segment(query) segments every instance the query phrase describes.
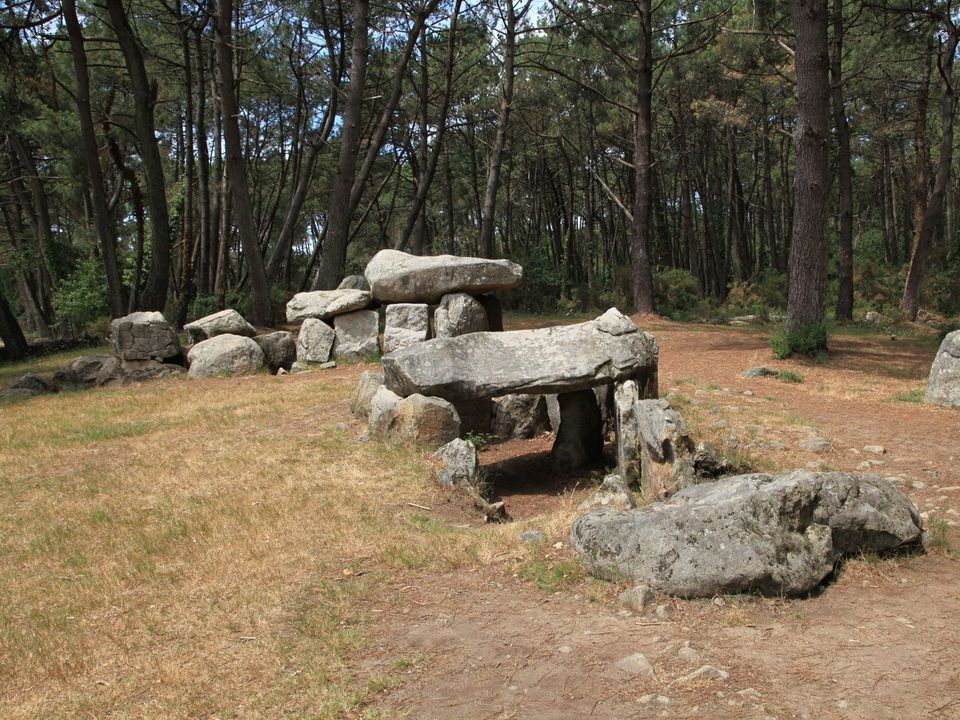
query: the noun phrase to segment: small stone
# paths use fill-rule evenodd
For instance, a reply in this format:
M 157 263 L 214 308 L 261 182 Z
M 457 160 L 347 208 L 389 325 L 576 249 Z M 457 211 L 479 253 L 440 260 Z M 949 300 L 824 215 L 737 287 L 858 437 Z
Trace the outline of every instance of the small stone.
M 287 375 L 288 371 L 281 367 L 277 369 L 276 375 L 279 376 Z
M 685 662 L 692 664 L 700 662 L 700 655 L 694 648 L 687 646 L 680 648 L 677 653 L 679 658 Z
M 641 653 L 635 653 L 616 662 L 615 666 L 626 673 L 648 676 L 654 676 L 654 668 L 646 656 Z
M 529 530 L 521 533 L 520 532 L 519 539 L 521 543 L 534 545 L 546 543 L 548 539 L 547 535 L 542 531 L 538 530 Z
M 640 696 L 637 700 L 638 703 L 646 705 L 653 701 L 655 696 L 651 694 Z
M 655 616 L 659 619 L 669 619 L 673 614 L 673 609 L 671 606 L 664 604 L 658 604 L 655 611 Z
M 761 377 L 771 377 L 777 375 L 777 371 L 761 366 L 753 367 L 744 372 L 744 377 L 750 378 Z
M 742 690 L 737 693 L 740 696 L 759 699 L 761 697 L 761 693 L 755 689 L 751 687 Z
M 671 704 L 672 700 L 669 697 L 658 695 L 654 698 L 654 702 L 658 704 L 666 706 Z
M 558 652 L 562 654 L 569 654 L 573 651 L 571 647 L 567 645 L 563 645 L 558 648 Z
M 725 606 L 725 602 L 723 598 L 719 597 L 715 597 L 713 600 L 713 604 L 718 607 L 723 607 Z
M 699 680 L 726 680 L 730 677 L 728 672 L 710 665 L 705 665 L 700 668 L 688 674 L 677 679 L 674 684 L 683 684 Z
M 864 452 L 865 452 L 877 455 L 883 455 L 887 452 L 884 447 L 879 445 L 867 445 L 863 447 Z
M 643 612 L 651 606 L 655 601 L 655 594 L 647 585 L 638 585 L 620 594 L 619 599 L 620 604 L 629 609 L 638 612 Z
M 748 390 L 743 391 L 743 395 L 748 397 L 752 397 L 755 393 L 753 391 L 748 389 Z
M 833 450 L 833 446 L 826 440 L 818 436 L 813 436 L 801 444 L 801 449 L 811 450 L 817 452 L 830 452 Z
M 321 370 L 333 369 L 337 367 L 336 361 L 327 361 L 317 365 L 317 368 Z

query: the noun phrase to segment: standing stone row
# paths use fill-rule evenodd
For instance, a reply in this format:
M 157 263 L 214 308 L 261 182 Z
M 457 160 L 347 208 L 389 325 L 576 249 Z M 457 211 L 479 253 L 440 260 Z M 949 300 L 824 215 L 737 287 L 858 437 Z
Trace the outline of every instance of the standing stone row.
M 517 287 L 522 279 L 522 267 L 507 260 L 492 260 L 444 255 L 420 257 L 393 250 L 382 250 L 367 265 L 364 276 L 348 276 L 336 290 L 297 293 L 286 305 L 287 322 L 302 322 L 297 348 L 297 360 L 306 363 L 324 363 L 331 359 L 362 360 L 380 352 L 385 354 L 433 338 L 453 337 L 469 333 L 503 329 L 500 305 L 493 291 Z

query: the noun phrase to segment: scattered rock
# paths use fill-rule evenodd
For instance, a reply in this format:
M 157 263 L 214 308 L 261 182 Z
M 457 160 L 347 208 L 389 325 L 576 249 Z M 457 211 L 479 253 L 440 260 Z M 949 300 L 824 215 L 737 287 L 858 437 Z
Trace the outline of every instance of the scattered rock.
M 249 323 L 235 309 L 228 309 L 206 316 L 185 325 L 184 329 L 188 334 L 191 343 L 197 343 L 218 335 L 227 334 L 253 337 L 256 333 L 255 328 Z
M 152 360 L 124 360 L 111 356 L 112 360 L 105 362 L 98 375 L 96 384 L 100 386 L 117 384 L 126 385 L 134 383 L 143 382 L 186 373 L 186 369 L 179 365 Z
M 336 369 L 337 365 L 336 361 L 331 360 L 317 365 L 317 369 L 321 370 Z
M 305 292 L 296 294 L 287 304 L 286 309 L 287 321 L 291 323 L 300 321 L 308 318 L 325 319 L 367 308 L 371 302 L 371 292 L 353 289 L 338 289 L 333 290 Z
M 297 350 L 296 341 L 292 333 L 285 331 L 278 331 L 256 336 L 252 339 L 258 344 L 263 352 L 266 364 L 270 371 L 276 373 L 281 369 L 288 371 L 297 358 Z
M 380 251 L 371 259 L 364 272 L 375 299 L 381 302 L 436 302 L 445 294 L 463 292 L 475 295 L 489 291 L 518 287 L 522 278 L 522 267 L 507 260 L 494 260 L 446 255 L 432 256 L 416 256 L 390 249 Z
M 762 322 L 762 318 L 757 315 L 745 315 L 743 316 L 739 316 L 732 318 L 729 322 L 730 325 L 750 325 Z
M 655 594 L 647 585 L 638 585 L 623 592 L 619 596 L 619 601 L 621 605 L 633 611 L 643 613 L 655 603 Z
M 525 544 L 536 545 L 548 543 L 548 536 L 543 532 L 539 530 L 530 530 L 520 533 L 519 538 L 520 542 Z
M 818 436 L 814 436 L 801 443 L 801 449 L 810 450 L 817 452 L 832 452 L 833 448 L 832 444 L 823 438 Z
M 369 417 L 372 399 L 374 395 L 383 384 L 383 373 L 376 371 L 364 371 L 360 376 L 357 385 L 351 398 L 350 407 L 352 414 L 357 417 L 365 420 Z
M 685 645 L 678 650 L 678 657 L 685 662 L 692 664 L 699 663 L 701 659 L 700 654 L 693 648 L 688 645 Z
M 66 365 L 55 372 L 52 379 L 53 386 L 59 390 L 77 390 L 90 388 L 96 386 L 98 378 L 105 364 L 112 368 L 114 362 L 118 360 L 114 355 L 84 355 L 73 359 Z
M 921 521 L 916 509 L 908 498 L 878 476 L 796 471 L 779 475 L 743 475 L 693 486 L 679 492 L 670 501 L 632 510 L 596 509 L 578 518 L 573 525 L 570 541 L 589 571 L 597 577 L 619 580 L 625 578 L 680 597 L 709 597 L 724 593 L 757 592 L 775 595 L 801 595 L 814 589 L 828 576 L 841 556 L 863 552 L 881 552 L 904 546 L 916 546 L 920 539 Z
M 960 329 L 946 335 L 939 348 L 932 364 L 925 396 L 925 402 L 947 406 L 960 407 Z
M 379 316 L 376 311 L 368 310 L 361 310 L 346 314 L 338 315 L 334 320 L 335 341 L 333 347 L 333 355 L 337 360 L 358 361 L 366 360 L 377 354 L 379 350 L 378 336 L 379 330 Z
M 768 377 L 773 377 L 777 376 L 778 372 L 769 368 L 761 366 L 755 366 L 757 367 L 752 367 L 745 371 L 743 375 L 747 378 Z
M 877 455 L 885 455 L 886 451 L 884 447 L 879 445 L 868 445 L 864 446 L 863 451 L 869 453 Z
M 485 309 L 476 299 L 464 293 L 454 293 L 443 296 L 437 309 L 434 314 L 435 337 L 440 338 L 454 337 L 476 332 L 488 331 L 487 317 Z
M 18 390 L 30 390 L 35 394 L 52 393 L 57 392 L 57 387 L 51 382 L 34 374 L 28 372 L 21 377 L 9 387 L 9 389 Z
M 425 341 L 429 334 L 429 306 L 424 303 L 396 303 L 385 306 L 385 326 L 383 340 L 383 352 L 388 353 L 400 348 Z
M 633 495 L 618 475 L 612 474 L 605 477 L 601 486 L 578 507 L 578 512 L 585 512 L 600 507 L 609 507 L 626 510 L 636 507 L 636 502 Z
M 615 666 L 619 669 L 625 672 L 636 675 L 651 676 L 655 675 L 653 666 L 643 653 L 634 653 L 616 662 Z
M 452 399 L 471 399 L 500 396 L 516 392 L 535 393 L 567 392 L 630 378 L 643 378 L 643 382 L 653 385 L 649 394 L 654 394 L 658 349 L 653 336 L 638 330 L 632 322 L 614 308 L 600 317 L 581 324 L 519 331 L 474 333 L 451 338 L 436 339 L 403 348 L 384 357 L 386 385 L 398 394 L 407 395 L 416 392 Z
M 685 684 L 702 680 L 718 680 L 725 681 L 729 679 L 729 672 L 709 665 L 705 665 L 696 670 L 675 680 L 672 684 Z
M 887 319 L 880 313 L 875 311 L 868 311 L 865 315 L 865 320 L 866 322 L 878 324 L 883 322 Z
M 744 689 L 737 692 L 738 695 L 751 698 L 758 699 L 762 697 L 760 692 L 755 689 L 750 687 Z
M 296 350 L 297 360 L 301 362 L 322 363 L 329 360 L 336 336 L 334 330 L 323 321 L 315 318 L 307 318 L 302 323 L 297 340 Z
M 440 465 L 436 472 L 436 479 L 442 485 L 450 488 L 468 486 L 474 486 L 478 464 L 477 452 L 473 443 L 468 440 L 457 438 L 440 447 L 432 456 L 439 461 Z
M 655 611 L 655 616 L 659 619 L 665 620 L 670 618 L 673 614 L 673 609 L 671 606 L 664 604 L 657 604 Z
M 193 378 L 204 378 L 225 375 L 237 375 L 257 373 L 265 364 L 264 354 L 259 345 L 251 338 L 228 334 L 223 334 L 203 341 L 193 346 L 188 354 L 189 368 L 188 375 Z
M 162 360 L 175 357 L 181 354 L 180 344 L 173 326 L 167 321 L 160 312 L 136 312 L 111 321 L 111 340 L 115 354 L 125 360 L 156 359 Z
M 546 397 L 542 395 L 512 394 L 493 399 L 492 434 L 501 439 L 530 439 L 550 430 L 551 426 Z

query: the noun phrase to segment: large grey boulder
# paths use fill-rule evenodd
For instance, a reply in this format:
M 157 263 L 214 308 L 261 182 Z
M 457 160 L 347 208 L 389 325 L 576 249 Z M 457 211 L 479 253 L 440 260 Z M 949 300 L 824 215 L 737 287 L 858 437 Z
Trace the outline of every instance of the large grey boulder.
M 249 323 L 235 309 L 227 309 L 222 311 L 206 316 L 185 325 L 184 329 L 188 334 L 191 343 L 196 343 L 215 336 L 225 334 L 230 334 L 253 337 L 256 333 L 254 326 Z
M 931 368 L 925 397 L 925 401 L 929 403 L 956 407 L 960 407 L 960 329 L 946 335 L 939 348 Z
M 353 415 L 359 418 L 366 420 L 370 413 L 372 400 L 374 395 L 383 384 L 383 373 L 374 371 L 364 371 L 359 378 L 358 383 L 351 398 L 350 408 Z
M 492 434 L 501 439 L 529 439 L 548 431 L 551 427 L 547 406 L 546 397 L 542 395 L 512 394 L 494 399 L 492 426 Z
M 379 314 L 372 310 L 361 310 L 338 316 L 334 319 L 335 342 L 333 346 L 333 356 L 338 360 L 357 361 L 367 359 L 379 352 Z
M 305 292 L 296 294 L 286 305 L 286 316 L 288 322 L 296 322 L 309 318 L 324 319 L 366 308 L 371 304 L 371 294 L 366 291 L 346 288 L 334 290 Z
M 208 339 L 194 345 L 188 353 L 189 368 L 188 375 L 193 378 L 204 378 L 218 376 L 252 374 L 258 372 L 265 364 L 264 354 L 259 345 L 249 337 L 226 334 Z
M 477 294 L 492 290 L 514 288 L 520 284 L 522 277 L 522 266 L 507 260 L 494 260 L 446 255 L 434 256 L 416 256 L 390 249 L 378 252 L 371 260 L 365 270 L 365 276 L 370 285 L 374 299 L 381 302 L 420 302 L 435 303 L 445 294 L 459 292 Z
M 385 384 L 396 393 L 405 396 L 416 392 L 453 400 L 500 396 L 517 392 L 532 393 L 568 392 L 616 381 L 637 377 L 646 395 L 655 395 L 658 348 L 652 335 L 639 331 L 631 321 L 614 308 L 597 319 L 578 324 L 530 330 L 472 333 L 451 338 L 435 339 L 401 349 L 384 356 Z
M 260 347 L 264 354 L 266 364 L 272 373 L 276 373 L 281 368 L 286 371 L 290 370 L 297 357 L 296 341 L 292 333 L 285 331 L 276 331 L 271 333 L 255 336 L 254 340 Z
M 445 294 L 434 314 L 435 337 L 440 338 L 446 338 L 489 330 L 486 311 L 481 303 L 468 294 L 462 293 Z
M 180 344 L 173 326 L 167 321 L 160 312 L 136 312 L 111 321 L 111 339 L 114 351 L 121 359 L 128 360 L 157 359 L 161 360 L 174 357 L 181 353 Z
M 424 303 L 396 303 L 385 306 L 385 325 L 383 339 L 383 352 L 388 353 L 403 347 L 425 341 L 429 334 L 429 306 Z
M 404 399 L 382 386 L 377 389 L 371 400 L 368 423 L 370 437 L 396 442 L 409 442 L 420 445 L 440 446 L 450 442 L 460 435 L 460 423 L 458 414 L 452 404 L 440 398 L 428 397 L 416 394 Z
M 908 498 L 880 476 L 796 471 L 777 475 L 758 474 L 737 476 L 690 487 L 668 501 L 633 510 L 597 509 L 574 521 L 570 542 L 591 574 L 605 579 L 646 583 L 656 590 L 683 597 L 708 597 L 723 593 L 759 592 L 774 595 L 802 595 L 815 589 L 833 570 L 840 557 L 865 552 L 882 552 L 921 543 L 922 523 L 915 507 Z
M 119 365 L 119 359 L 112 355 L 84 355 L 73 359 L 66 365 L 55 372 L 52 379 L 52 385 L 58 390 L 75 390 L 91 388 L 97 385 L 97 381 L 105 365 L 112 367 L 115 360 Z
M 323 363 L 328 361 L 336 336 L 334 330 L 323 321 L 315 318 L 308 318 L 302 323 L 297 340 L 296 349 L 296 356 L 298 361 L 304 362 Z

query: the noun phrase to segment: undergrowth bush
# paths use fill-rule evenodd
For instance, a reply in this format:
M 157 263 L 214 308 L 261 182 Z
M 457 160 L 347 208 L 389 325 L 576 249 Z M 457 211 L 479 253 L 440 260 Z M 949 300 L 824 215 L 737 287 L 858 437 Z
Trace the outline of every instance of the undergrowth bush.
M 827 326 L 823 322 L 791 330 L 784 327 L 774 332 L 770 339 L 770 344 L 775 356 L 780 359 L 785 359 L 794 355 L 802 355 L 814 357 L 821 356 L 827 350 Z

